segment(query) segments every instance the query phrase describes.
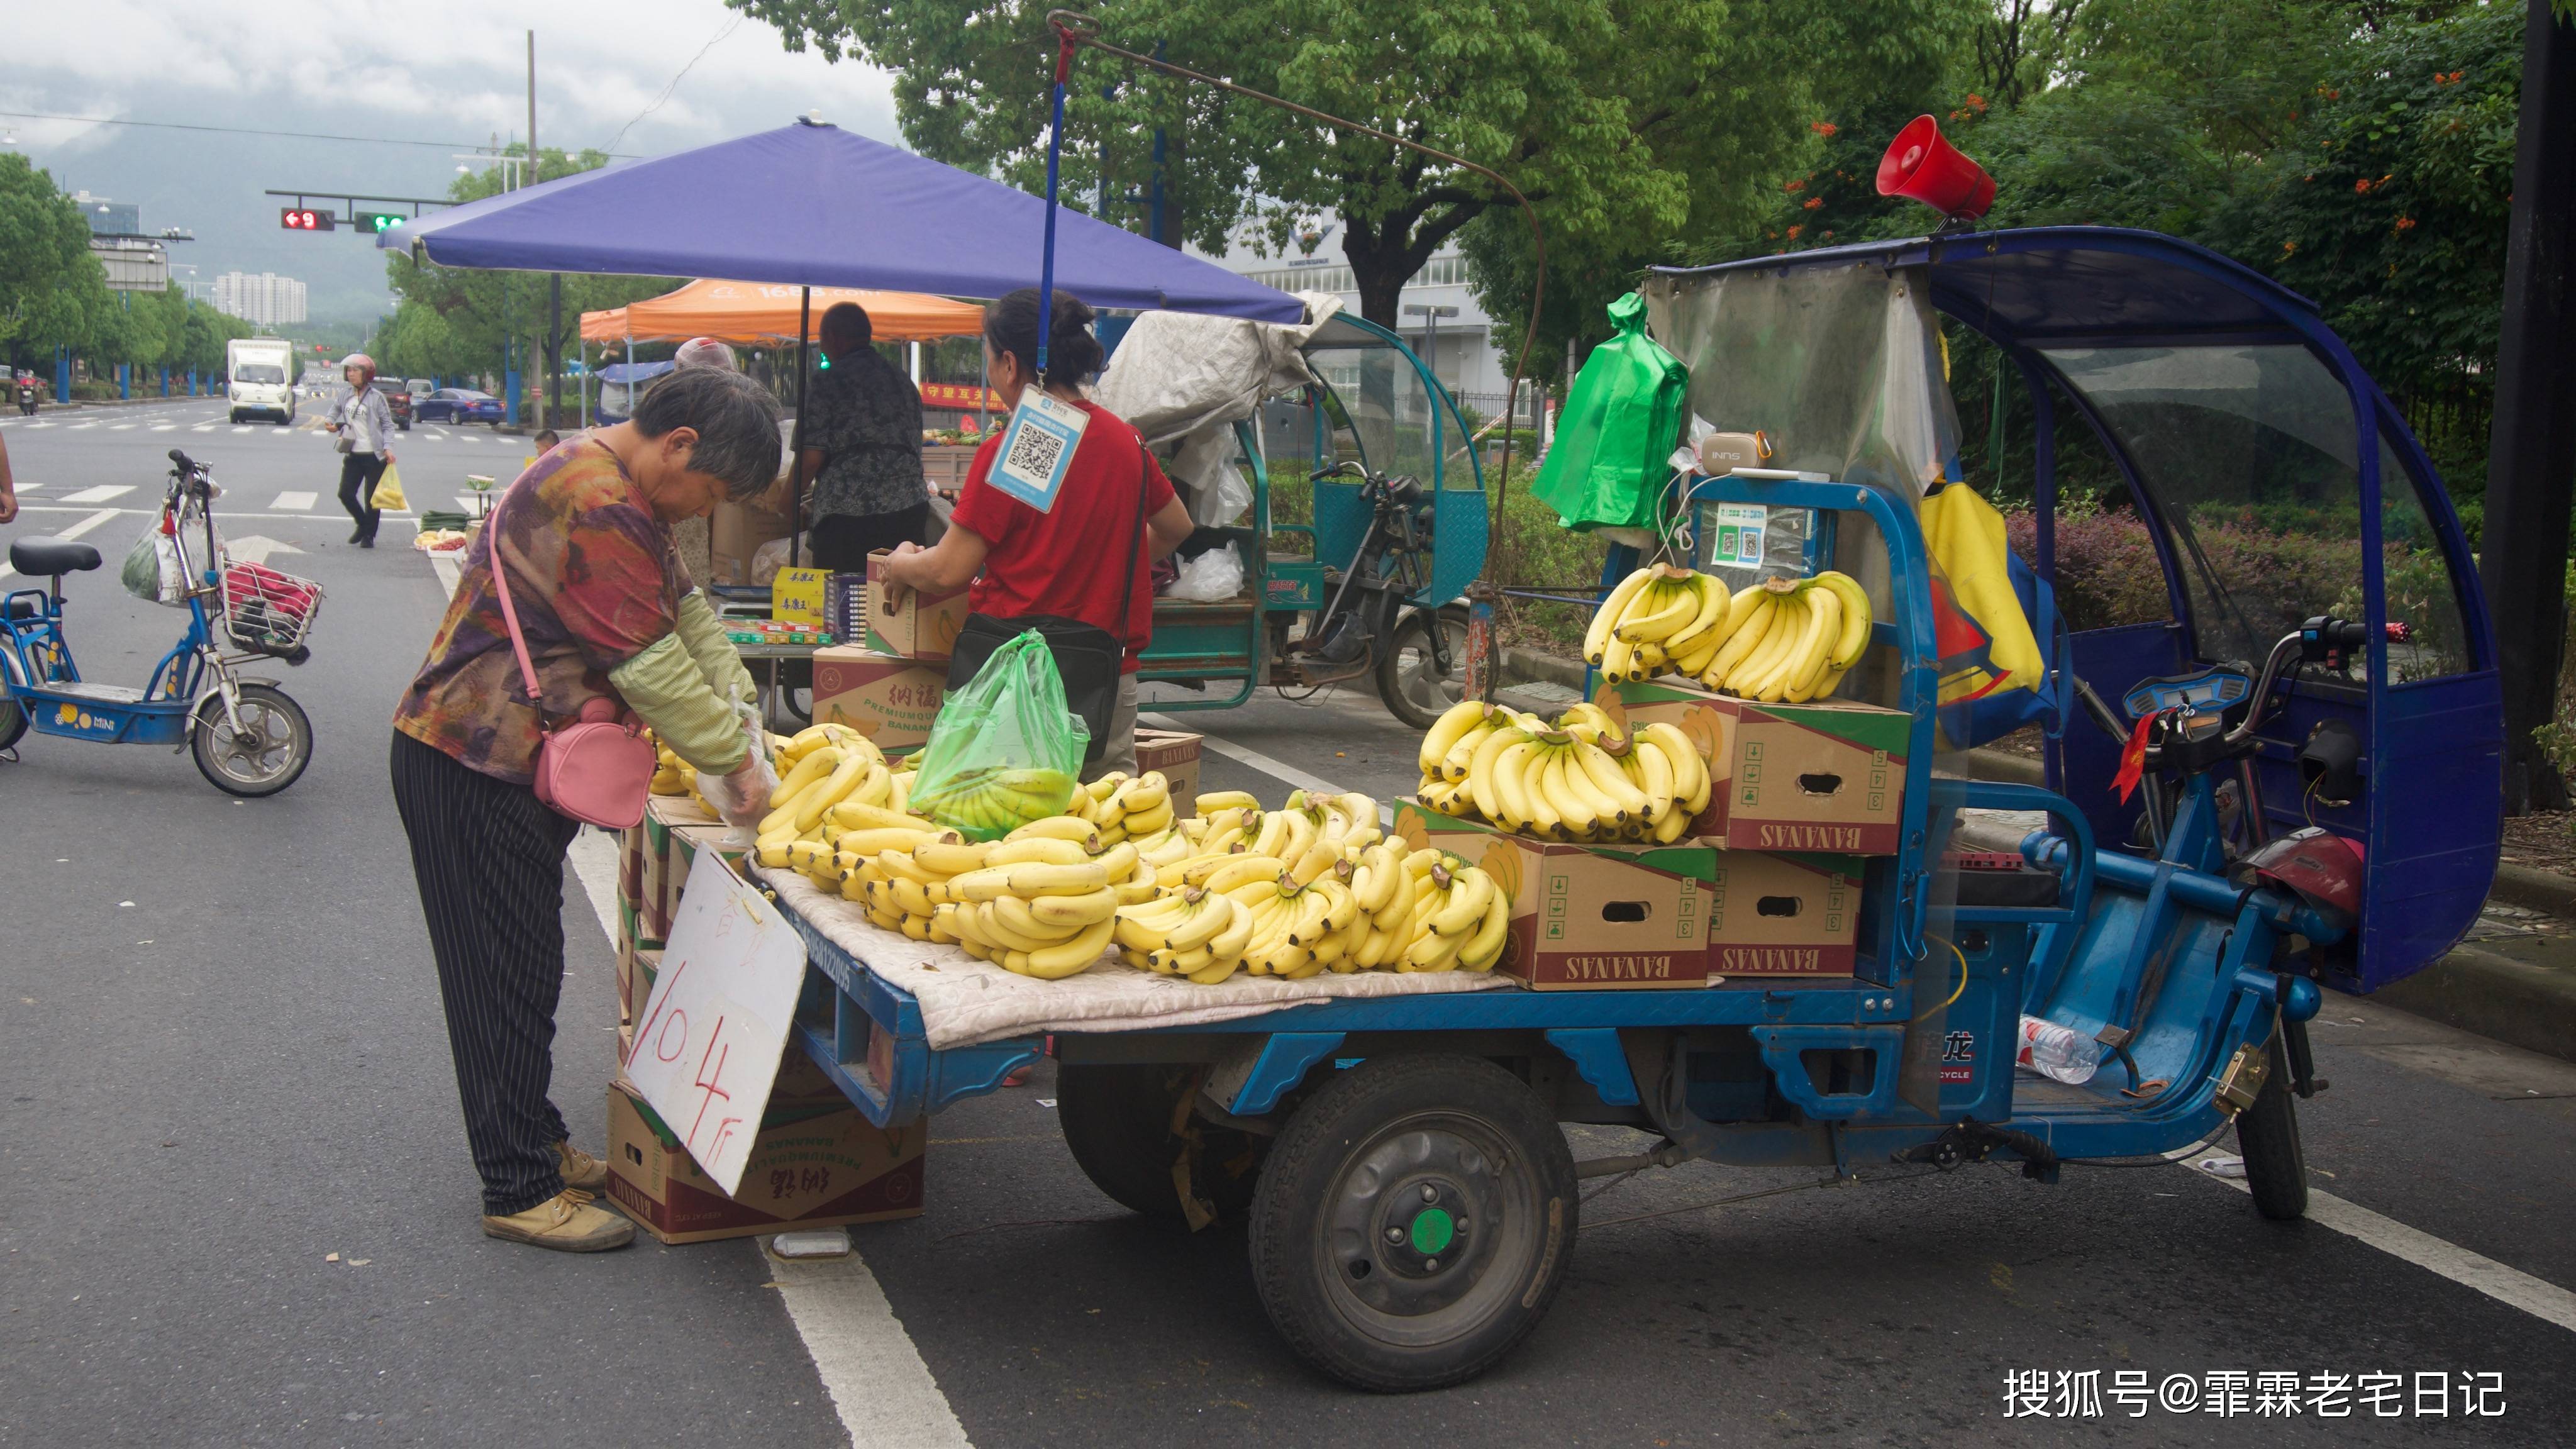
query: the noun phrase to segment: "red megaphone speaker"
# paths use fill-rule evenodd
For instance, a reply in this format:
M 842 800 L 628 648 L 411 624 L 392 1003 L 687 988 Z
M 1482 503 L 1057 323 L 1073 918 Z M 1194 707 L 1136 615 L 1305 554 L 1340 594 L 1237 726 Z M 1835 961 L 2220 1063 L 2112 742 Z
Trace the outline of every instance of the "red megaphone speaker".
M 1924 204 L 1953 220 L 1972 220 L 1985 214 L 1996 196 L 1996 182 L 1982 167 L 1947 143 L 1934 117 L 1926 113 L 1906 125 L 1891 142 L 1878 167 L 1875 184 L 1880 195 L 1900 195 Z

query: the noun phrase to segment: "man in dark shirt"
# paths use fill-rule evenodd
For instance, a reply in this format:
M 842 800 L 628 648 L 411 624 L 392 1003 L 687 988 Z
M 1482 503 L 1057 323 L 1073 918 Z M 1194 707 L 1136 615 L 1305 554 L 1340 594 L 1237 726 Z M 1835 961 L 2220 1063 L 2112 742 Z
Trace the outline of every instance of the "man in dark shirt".
M 808 508 L 814 565 L 837 572 L 862 572 L 868 553 L 927 537 L 930 506 L 921 457 L 922 405 L 916 386 L 872 347 L 872 324 L 865 310 L 846 301 L 830 307 L 822 317 L 818 335 L 825 362 L 809 379 L 802 459 L 811 487 Z

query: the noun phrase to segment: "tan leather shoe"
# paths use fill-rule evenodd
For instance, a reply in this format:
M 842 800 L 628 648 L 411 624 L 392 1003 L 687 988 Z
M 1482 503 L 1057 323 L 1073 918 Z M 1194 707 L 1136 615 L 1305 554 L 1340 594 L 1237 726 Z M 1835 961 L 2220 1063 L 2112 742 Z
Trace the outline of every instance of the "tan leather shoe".
M 598 1252 L 626 1245 L 633 1238 L 634 1225 L 623 1216 L 594 1205 L 591 1193 L 569 1187 L 554 1197 L 523 1212 L 505 1216 L 487 1215 L 481 1220 L 487 1236 L 565 1252 Z
M 608 1181 L 608 1166 L 605 1160 L 593 1157 L 565 1140 L 555 1144 L 563 1186 L 593 1193 L 604 1191 Z

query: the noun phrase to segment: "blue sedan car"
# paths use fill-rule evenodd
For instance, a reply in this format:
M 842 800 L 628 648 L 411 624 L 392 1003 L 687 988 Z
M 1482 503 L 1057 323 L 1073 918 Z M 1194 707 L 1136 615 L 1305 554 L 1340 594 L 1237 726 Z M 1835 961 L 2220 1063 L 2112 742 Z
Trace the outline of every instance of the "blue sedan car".
M 475 389 L 438 389 L 417 400 L 415 410 L 418 422 L 446 422 L 459 424 L 475 422 L 498 424 L 504 419 L 505 409 L 500 399 Z

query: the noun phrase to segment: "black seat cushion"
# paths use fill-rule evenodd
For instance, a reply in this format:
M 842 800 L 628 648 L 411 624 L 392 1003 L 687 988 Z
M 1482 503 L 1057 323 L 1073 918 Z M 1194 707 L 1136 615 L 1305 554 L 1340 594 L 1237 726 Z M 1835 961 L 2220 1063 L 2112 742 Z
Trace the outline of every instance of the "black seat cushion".
M 69 572 L 95 570 L 101 566 L 101 555 L 95 547 L 78 541 L 48 537 L 29 537 L 13 541 L 9 553 L 10 563 L 20 573 L 33 577 L 58 576 Z

